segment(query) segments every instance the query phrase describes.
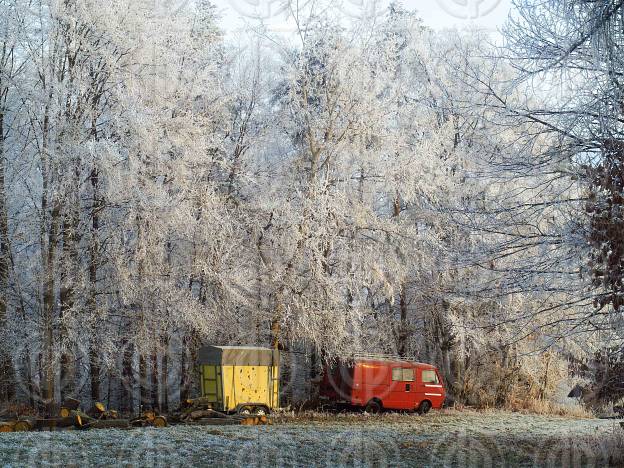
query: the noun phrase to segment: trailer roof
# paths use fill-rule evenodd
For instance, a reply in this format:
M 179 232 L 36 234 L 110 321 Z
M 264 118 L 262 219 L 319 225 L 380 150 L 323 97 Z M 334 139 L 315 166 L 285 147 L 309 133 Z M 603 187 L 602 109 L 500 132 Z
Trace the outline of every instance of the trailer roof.
M 198 355 L 198 363 L 212 365 L 265 366 L 279 366 L 279 351 L 270 348 L 251 346 L 218 346 L 208 345 L 200 348 Z

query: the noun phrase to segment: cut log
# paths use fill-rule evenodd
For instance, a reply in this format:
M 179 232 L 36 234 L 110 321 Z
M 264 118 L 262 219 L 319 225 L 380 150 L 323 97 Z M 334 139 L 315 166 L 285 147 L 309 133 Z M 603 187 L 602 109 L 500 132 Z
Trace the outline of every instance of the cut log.
M 191 412 L 188 416 L 191 420 L 195 420 L 205 418 L 215 417 L 214 413 L 216 413 L 211 410 L 207 409 L 208 410 L 199 410 Z
M 17 432 L 25 432 L 30 431 L 34 428 L 35 424 L 34 420 L 23 419 L 15 422 L 14 427 L 14 431 Z
M 34 429 L 35 429 L 39 430 L 44 429 L 52 430 L 53 428 L 57 427 L 60 418 L 45 418 L 43 419 L 37 419 L 35 422 Z
M 81 428 L 90 423 L 96 420 L 85 413 L 81 411 L 77 410 L 75 411 L 71 411 L 70 415 L 74 420 L 74 427 Z
M 14 432 L 14 422 L 4 422 L 0 423 L 0 433 L 5 432 Z
M 164 416 L 160 415 L 156 416 L 152 422 L 152 426 L 159 428 L 163 428 L 167 426 L 167 420 Z
M 201 426 L 212 425 L 240 425 L 241 421 L 240 420 L 225 418 L 209 418 L 205 419 L 202 419 L 185 423 L 185 424 L 190 425 L 197 425 Z
M 61 407 L 59 411 L 59 416 L 62 418 L 67 418 L 70 416 L 71 412 L 71 411 L 69 408 L 65 407 Z
M 150 410 L 143 412 L 142 417 L 147 420 L 149 421 L 153 421 L 156 416 L 155 412 Z
M 59 418 L 56 419 L 56 426 L 59 427 L 64 428 L 69 427 L 76 426 L 76 419 L 75 417 L 70 415 L 70 416 Z
M 114 410 L 108 410 L 98 414 L 97 419 L 108 420 L 114 419 L 118 419 L 118 412 Z
M 130 428 L 130 421 L 126 419 L 112 419 L 110 420 L 94 420 L 88 423 L 83 426 L 84 429 L 94 429 L 117 428 Z
M 103 403 L 99 402 L 96 402 L 94 405 L 94 410 L 95 408 L 96 412 L 102 414 L 106 412 L 106 409 Z

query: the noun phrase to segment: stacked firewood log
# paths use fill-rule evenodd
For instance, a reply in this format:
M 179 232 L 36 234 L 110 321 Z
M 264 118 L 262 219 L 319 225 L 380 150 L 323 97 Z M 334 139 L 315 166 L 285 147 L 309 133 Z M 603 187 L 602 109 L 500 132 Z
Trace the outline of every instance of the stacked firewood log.
M 163 428 L 168 425 L 168 418 L 150 409 L 141 411 L 139 415 L 130 419 L 119 418 L 118 411 L 107 409 L 103 403 L 96 402 L 91 410 L 86 412 L 81 409 L 81 401 L 70 398 L 63 402 L 55 416 L 42 418 L 28 417 L 21 417 L 6 421 L 0 421 L 0 432 L 11 432 L 61 428 L 88 429 L 145 427 Z M 215 410 L 212 403 L 205 398 L 199 398 L 184 401 L 178 411 L 170 416 L 171 422 L 176 423 L 203 425 L 269 425 L 273 422 L 265 415 L 235 414 L 228 414 Z
M 168 424 L 166 417 L 152 410 L 146 410 L 142 411 L 140 415 L 130 420 L 131 427 L 148 427 L 150 426 L 159 428 L 166 427 Z

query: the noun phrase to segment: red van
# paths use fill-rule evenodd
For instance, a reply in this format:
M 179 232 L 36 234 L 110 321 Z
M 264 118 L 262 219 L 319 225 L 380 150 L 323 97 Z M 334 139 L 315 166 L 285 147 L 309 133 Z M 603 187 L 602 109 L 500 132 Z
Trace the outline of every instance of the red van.
M 418 411 L 421 415 L 426 413 L 432 408 L 441 409 L 446 396 L 442 378 L 437 368 L 432 365 L 410 361 L 395 357 L 357 357 L 352 363 L 335 365 L 331 368 L 326 368 L 320 386 L 320 398 L 334 404 L 355 407 L 364 407 L 368 413 L 377 413 L 384 409 Z

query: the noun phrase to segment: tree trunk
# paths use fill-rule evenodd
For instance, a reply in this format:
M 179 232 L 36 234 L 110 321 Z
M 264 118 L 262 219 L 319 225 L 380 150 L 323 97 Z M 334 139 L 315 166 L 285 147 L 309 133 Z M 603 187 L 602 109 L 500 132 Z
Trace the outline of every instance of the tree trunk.
M 165 333 L 163 340 L 163 347 L 164 351 L 161 360 L 161 393 L 162 397 L 161 402 L 161 412 L 167 413 L 169 409 L 168 388 L 168 362 L 169 340 L 168 334 Z
M 151 405 L 152 409 L 160 409 L 159 396 L 159 380 L 158 357 L 158 352 L 154 351 L 151 358 L 151 392 L 150 397 Z
M 122 380 L 121 378 L 122 386 L 121 397 L 122 401 L 120 406 L 122 410 L 129 413 L 134 412 L 134 384 L 133 361 L 134 354 L 132 345 L 128 343 L 124 349 L 122 368 Z
M 97 314 L 97 280 L 99 240 L 98 239 L 99 231 L 98 200 L 98 174 L 97 169 L 93 168 L 91 172 L 90 177 L 93 193 L 93 206 L 91 214 L 91 235 L 89 247 L 90 258 L 89 265 L 89 277 L 90 287 L 89 310 L 93 317 Z M 96 344 L 92 341 L 90 352 L 91 376 L 91 396 L 94 402 L 99 401 L 100 387 L 99 379 L 100 375 L 99 357 L 97 353 Z
M 187 368 L 188 364 L 186 359 L 189 348 L 189 337 L 187 333 L 185 333 L 182 340 L 182 347 L 180 359 L 180 379 L 179 383 L 180 387 L 180 402 L 183 402 L 189 399 L 189 387 L 188 370 Z
M 148 399 L 147 366 L 145 357 L 142 353 L 139 357 L 139 383 L 140 387 L 139 391 L 140 395 L 140 410 L 144 409 L 149 400 Z
M 75 244 L 77 228 L 72 208 L 72 213 L 67 216 L 63 225 L 62 233 L 63 251 L 63 260 L 68 263 L 66 270 L 61 280 L 61 286 L 59 298 L 60 305 L 60 309 L 59 313 L 61 326 L 60 331 L 60 342 L 62 346 L 60 368 L 60 402 L 66 398 L 73 395 L 73 385 L 75 377 L 75 369 L 73 365 L 75 356 L 75 349 L 72 353 L 68 348 L 67 337 L 68 333 L 63 321 L 63 317 L 74 307 L 74 291 L 73 286 L 75 281 L 72 274 L 66 271 L 74 271 L 78 263 L 78 255 Z
M 400 319 L 399 323 L 398 338 L 397 349 L 399 356 L 406 357 L 407 349 L 408 328 L 407 319 L 407 311 L 406 288 L 406 284 L 403 280 L 401 287 L 399 298 Z
M 111 407 L 112 395 L 112 390 L 114 382 L 114 377 L 111 372 L 107 372 L 107 376 L 106 381 L 107 385 L 106 400 L 106 407 L 109 408 Z
M 272 321 L 271 326 L 271 347 L 276 350 L 280 350 L 280 340 L 281 324 L 280 324 L 283 313 L 283 307 L 281 303 L 279 303 L 276 308 L 276 312 Z
M 97 344 L 95 341 L 95 337 L 93 337 L 91 343 L 89 352 L 90 372 L 91 398 L 93 403 L 100 401 L 100 358 L 98 352 Z
M 5 136 L 4 125 L 4 113 L 0 108 L 0 333 L 6 329 L 6 319 L 10 260 L 8 222 L 8 216 L 6 200 L 5 173 L 5 165 L 4 140 Z M 15 395 L 14 384 L 15 380 L 13 364 L 8 348 L 4 347 L 0 350 L 0 395 L 4 400 L 9 401 L 13 399 Z M 0 74 L 0 94 L 2 94 L 3 87 Z M 0 106 L 4 106 L 0 101 Z
M 56 252 L 60 207 L 56 197 L 53 202 L 53 208 L 51 214 L 51 224 L 47 239 L 47 247 L 45 263 L 45 273 L 43 309 L 44 315 L 43 325 L 44 329 L 43 358 L 42 366 L 44 374 L 42 392 L 42 399 L 50 409 L 55 400 L 54 369 L 54 324 L 56 277 L 54 263 Z
M 400 283 L 399 306 L 399 320 L 397 338 L 397 351 L 400 356 L 405 356 L 407 352 L 408 324 L 407 323 L 407 291 L 406 280 L 404 279 Z M 401 198 L 399 193 L 397 192 L 393 200 L 392 209 L 393 213 L 393 217 L 398 219 L 401 213 Z
M 42 399 L 49 409 L 54 399 L 53 345 L 53 328 L 56 276 L 54 270 L 54 264 L 60 208 L 56 196 L 50 186 L 54 169 L 51 165 L 49 151 L 50 125 L 50 103 L 53 97 L 52 90 L 48 90 L 48 102 L 44 108 L 41 139 L 42 143 L 40 155 L 42 180 L 41 203 L 40 235 L 43 292 L 42 313 L 42 352 L 40 356 L 40 368 L 41 376 L 40 381 L 41 395 Z M 51 213 L 47 213 L 51 207 Z

